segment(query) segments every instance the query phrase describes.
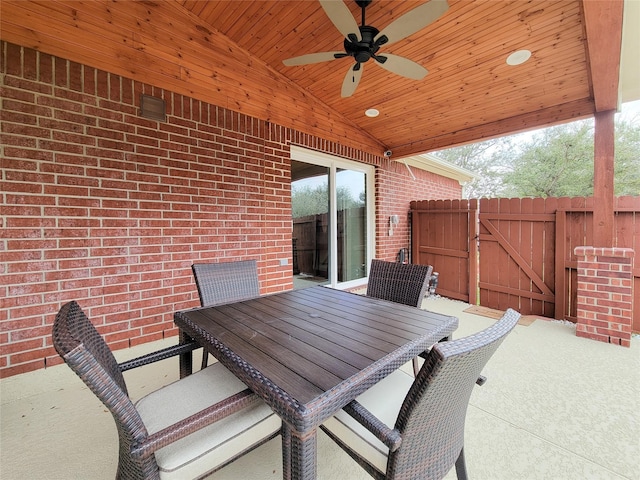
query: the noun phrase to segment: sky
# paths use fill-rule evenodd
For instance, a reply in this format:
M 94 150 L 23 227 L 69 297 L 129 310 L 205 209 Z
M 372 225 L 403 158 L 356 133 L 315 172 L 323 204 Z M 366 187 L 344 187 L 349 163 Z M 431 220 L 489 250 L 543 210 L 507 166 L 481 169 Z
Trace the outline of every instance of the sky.
M 622 104 L 621 112 L 617 113 L 617 118 L 623 118 L 624 120 L 631 121 L 635 124 L 640 124 L 640 99 L 633 102 L 629 102 Z

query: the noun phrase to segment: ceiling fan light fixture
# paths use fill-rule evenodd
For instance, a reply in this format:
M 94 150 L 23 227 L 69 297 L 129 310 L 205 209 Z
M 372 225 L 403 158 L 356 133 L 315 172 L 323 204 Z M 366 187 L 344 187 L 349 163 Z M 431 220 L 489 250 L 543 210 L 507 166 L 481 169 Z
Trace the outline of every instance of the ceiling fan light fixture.
M 367 117 L 374 118 L 378 116 L 380 112 L 376 109 L 374 108 L 370 108 L 365 111 L 365 114 Z
M 520 65 L 526 62 L 531 56 L 531 51 L 524 49 L 513 52 L 506 58 L 506 63 L 511 66 L 515 66 Z

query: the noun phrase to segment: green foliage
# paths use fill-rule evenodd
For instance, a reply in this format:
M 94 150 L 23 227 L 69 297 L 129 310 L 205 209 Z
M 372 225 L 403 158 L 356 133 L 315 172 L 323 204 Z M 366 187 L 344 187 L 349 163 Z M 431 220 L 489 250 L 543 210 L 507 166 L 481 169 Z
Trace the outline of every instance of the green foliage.
M 639 122 L 634 123 L 628 122 L 621 122 L 616 123 L 615 166 L 615 177 L 614 190 L 616 195 L 640 195 L 640 129 Z
M 514 159 L 511 170 L 504 177 L 506 195 L 514 197 L 528 197 L 589 196 L 593 194 L 593 141 L 592 126 L 586 122 L 575 122 L 575 123 L 548 128 L 533 137 L 531 141 L 525 144 L 521 154 Z
M 513 149 L 510 138 L 505 137 L 448 149 L 435 153 L 439 158 L 478 174 L 477 178 L 463 186 L 463 194 L 464 198 L 494 197 L 501 196 L 504 187 L 502 177 L 505 172 L 504 164 L 506 164 L 505 160 Z
M 593 120 L 583 120 L 542 130 L 528 138 L 522 135 L 502 138 L 436 152 L 438 157 L 479 174 L 481 178 L 465 186 L 464 197 L 469 198 L 505 196 L 510 197 L 585 196 L 593 195 L 594 129 Z M 615 158 L 614 189 L 616 195 L 640 195 L 640 122 L 615 121 Z
M 294 185 L 292 189 L 292 212 L 293 218 L 297 218 L 310 215 L 315 215 L 329 212 L 328 211 L 329 198 L 328 193 L 328 184 L 325 182 L 315 186 L 306 185 L 297 187 Z M 360 194 L 359 199 L 354 199 L 350 189 L 347 187 L 338 187 L 336 191 L 338 210 L 344 210 L 356 207 L 363 206 L 365 197 L 364 193 Z
M 325 182 L 325 184 L 314 187 L 307 185 L 297 188 L 292 188 L 292 214 L 293 218 L 297 218 L 309 215 L 314 215 L 328 212 L 328 186 Z

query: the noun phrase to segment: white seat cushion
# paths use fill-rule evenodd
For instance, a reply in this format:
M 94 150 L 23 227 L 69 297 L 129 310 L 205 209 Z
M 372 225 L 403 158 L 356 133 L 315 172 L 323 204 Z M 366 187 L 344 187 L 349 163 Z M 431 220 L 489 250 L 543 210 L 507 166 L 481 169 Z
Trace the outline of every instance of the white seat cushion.
M 191 479 L 217 468 L 240 453 L 252 447 L 264 439 L 279 431 L 281 424 L 280 418 L 262 401 L 253 406 L 247 408 L 190 435 L 159 450 L 155 454 L 162 479 Z M 218 362 L 213 365 L 153 392 L 136 402 L 136 406 L 149 433 L 152 434 L 247 388 L 245 384 L 238 379 Z
M 394 428 L 397 417 L 405 397 L 414 380 L 412 375 L 401 370 L 397 370 L 355 399 L 390 428 Z M 368 461 L 382 472 L 386 472 L 389 449 L 370 432 L 342 410 L 326 421 L 323 425 L 353 450 Z

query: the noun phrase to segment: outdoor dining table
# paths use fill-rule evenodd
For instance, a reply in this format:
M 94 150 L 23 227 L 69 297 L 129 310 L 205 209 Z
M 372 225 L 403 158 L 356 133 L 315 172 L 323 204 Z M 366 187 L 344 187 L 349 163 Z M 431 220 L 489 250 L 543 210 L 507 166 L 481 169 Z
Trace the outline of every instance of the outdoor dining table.
M 458 325 L 458 318 L 321 286 L 308 288 L 273 294 L 235 303 L 175 312 L 175 322 L 180 330 L 183 341 L 194 339 L 213 355 L 271 407 L 282 418 L 283 478 L 314 479 L 317 471 L 317 427 L 359 395 L 405 363 L 454 331 Z M 181 356 L 181 376 L 191 372 L 191 353 Z

